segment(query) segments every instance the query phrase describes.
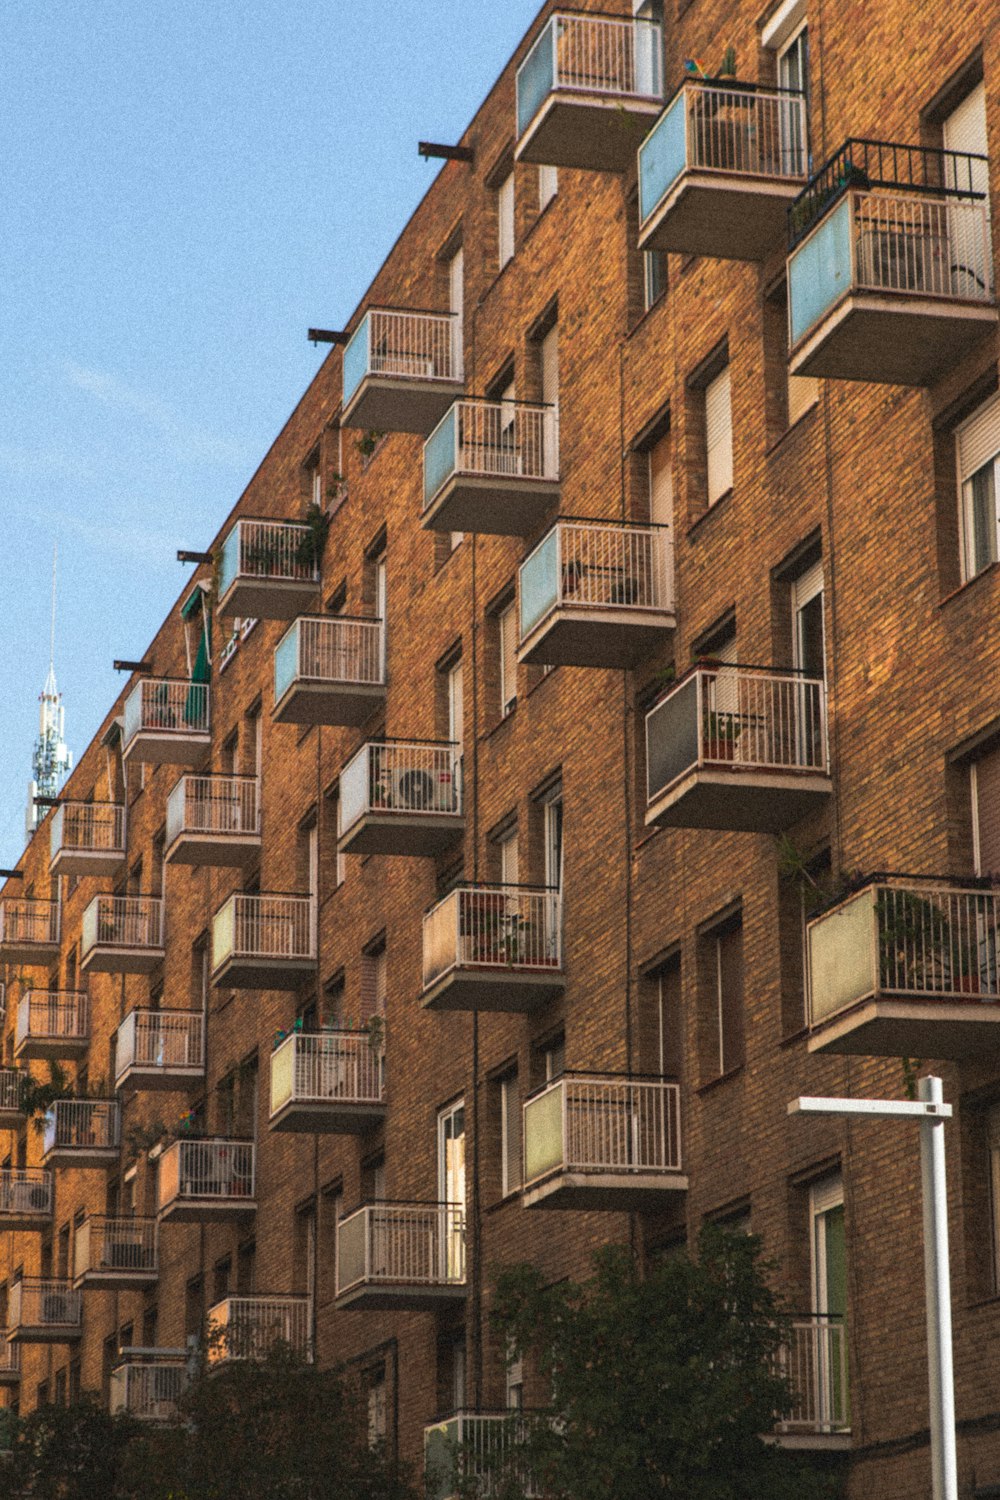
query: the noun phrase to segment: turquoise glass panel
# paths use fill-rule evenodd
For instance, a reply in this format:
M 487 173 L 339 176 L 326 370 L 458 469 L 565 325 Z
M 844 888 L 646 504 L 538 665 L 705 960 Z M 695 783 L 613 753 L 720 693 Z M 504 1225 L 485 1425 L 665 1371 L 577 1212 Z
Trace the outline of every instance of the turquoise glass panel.
M 297 676 L 299 628 L 296 622 L 279 643 L 275 651 L 274 660 L 275 702 L 279 702 Z
M 343 384 L 343 404 L 347 404 L 368 372 L 368 338 L 369 320 L 367 314 L 344 349 L 342 376 Z
M 793 349 L 804 336 L 850 288 L 852 283 L 851 263 L 852 202 L 849 196 L 843 199 L 814 233 L 793 251 L 789 260 L 788 275 L 791 342 Z
M 454 471 L 456 450 L 455 429 L 458 412 L 457 406 L 453 406 L 424 443 L 424 506 L 428 506 L 433 498 Z
M 520 636 L 522 641 L 539 621 L 556 606 L 558 599 L 558 534 L 553 530 L 521 566 L 519 575 L 520 585 Z
M 639 149 L 640 222 L 645 222 L 672 187 L 686 166 L 685 121 L 685 90 L 680 91 Z
M 219 583 L 219 593 L 221 598 L 236 579 L 239 569 L 239 550 L 240 534 L 238 525 L 233 527 L 225 541 L 222 548 Z
M 517 116 L 518 136 L 523 135 L 554 85 L 554 23 L 550 21 L 541 34 L 517 73 Z

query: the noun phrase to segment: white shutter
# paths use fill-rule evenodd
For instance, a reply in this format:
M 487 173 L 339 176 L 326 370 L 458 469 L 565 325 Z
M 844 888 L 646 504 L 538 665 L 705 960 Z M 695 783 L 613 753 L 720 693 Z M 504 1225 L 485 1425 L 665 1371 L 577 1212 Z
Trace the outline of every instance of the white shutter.
M 460 660 L 448 672 L 448 736 L 450 741 L 461 746 L 463 742 L 464 712 L 464 689 L 463 664 Z
M 983 156 L 988 155 L 985 89 L 984 83 L 980 82 L 945 120 L 943 126 L 943 141 L 946 150 Z M 972 186 L 975 191 L 989 193 L 988 163 L 973 163 Z M 960 164 L 955 186 L 963 187 L 968 180 Z M 986 202 L 988 212 L 989 202 L 988 196 Z
M 964 482 L 1000 452 L 1000 395 L 996 395 L 982 406 L 964 423 L 957 429 L 957 439 L 960 482 Z
M 558 192 L 558 169 L 553 166 L 541 165 L 538 169 L 539 212 L 543 211 Z
M 516 607 L 513 603 L 502 611 L 499 617 L 501 695 L 501 712 L 503 716 L 511 711 L 516 700 L 517 688 L 517 640 L 518 636 Z
M 500 845 L 500 879 L 502 885 L 517 885 L 519 881 L 519 862 L 518 837 L 516 831 L 503 840 Z
M 671 437 L 668 433 L 653 445 L 648 454 L 649 467 L 650 521 L 654 524 L 672 526 L 673 510 Z
M 557 405 L 559 397 L 558 324 L 550 329 L 541 342 L 542 402 L 548 405 Z
M 498 191 L 499 264 L 501 269 L 514 257 L 514 176 L 512 172 L 501 184 Z
M 787 385 L 788 427 L 792 426 L 800 417 L 817 402 L 819 394 L 819 381 L 816 377 L 789 375 Z
M 712 505 L 733 486 L 732 423 L 730 369 L 728 365 L 708 386 L 705 392 L 708 504 Z
M 974 829 L 976 874 L 1000 874 L 1000 749 L 995 749 L 974 762 L 971 771 Z

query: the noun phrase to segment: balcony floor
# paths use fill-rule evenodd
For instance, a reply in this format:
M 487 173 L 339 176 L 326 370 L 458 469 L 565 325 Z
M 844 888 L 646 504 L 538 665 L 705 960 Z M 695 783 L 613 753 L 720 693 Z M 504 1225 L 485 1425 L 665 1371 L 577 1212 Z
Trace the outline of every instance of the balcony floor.
M 342 414 L 341 426 L 380 432 L 407 432 L 429 436 L 452 404 L 464 394 L 464 383 L 410 376 L 365 375 Z
M 32 1344 L 63 1344 L 74 1343 L 82 1338 L 82 1327 L 78 1325 L 59 1327 L 28 1325 L 22 1325 L 9 1331 L 7 1342 L 11 1343 Z
M 315 976 L 317 965 L 315 958 L 299 959 L 231 956 L 212 972 L 212 985 L 218 988 L 286 990 L 296 990 L 307 980 Z
M 852 1437 L 850 1431 L 843 1432 L 812 1432 L 800 1429 L 793 1431 L 779 1431 L 765 1436 L 763 1440 L 792 1451 L 807 1451 L 833 1454 L 849 1451 L 852 1445 Z
M 812 1025 L 807 1045 L 810 1052 L 867 1056 L 916 1057 L 960 1061 L 991 1054 L 1000 1043 L 1000 1003 L 985 1001 L 927 1000 L 883 996 L 869 998 L 850 1008 Z
M 566 89 L 551 91 L 515 146 L 515 160 L 533 164 L 596 171 L 626 171 L 635 161 L 638 149 L 663 107 L 662 100 L 594 94 Z
M 118 1146 L 56 1146 L 42 1155 L 42 1165 L 51 1169 L 104 1169 L 118 1164 L 120 1152 Z
M 25 1122 L 25 1115 L 21 1110 L 0 1108 L 0 1131 L 7 1130 L 15 1131 L 20 1129 Z
M 450 533 L 458 531 L 477 534 L 526 537 L 534 532 L 558 503 L 560 494 L 560 481 L 519 478 L 512 476 L 477 476 L 456 473 L 447 481 L 423 515 L 422 524 L 425 529 Z
M 0 1389 L 5 1388 L 16 1388 L 20 1383 L 21 1376 L 19 1370 L 0 1364 Z M 3 1357 L 0 1353 L 0 1362 Z
M 73 1037 L 65 1039 L 43 1038 L 27 1038 L 15 1044 L 14 1056 L 17 1061 L 26 1060 L 55 1060 L 80 1058 L 86 1055 L 90 1044 L 88 1038 Z
M 12 965 L 23 965 L 29 967 L 47 967 L 53 959 L 59 956 L 59 944 L 44 942 L 5 942 L 0 945 L 0 962 Z
M 678 1192 L 685 1192 L 688 1187 L 688 1177 L 681 1173 L 668 1173 L 584 1172 L 578 1170 L 560 1172 L 523 1189 L 521 1205 L 525 1208 L 564 1209 L 575 1211 L 658 1211 L 667 1206 Z
M 74 1278 L 73 1285 L 75 1289 L 127 1291 L 140 1290 L 154 1286 L 158 1279 L 158 1271 L 150 1268 L 130 1270 L 125 1268 L 102 1267 L 88 1270 Z
M 404 811 L 381 811 L 366 814 L 349 827 L 337 842 L 340 854 L 389 855 L 419 857 L 435 857 L 464 834 L 465 816 L 450 813 L 425 813 L 409 815 Z
M 336 1296 L 335 1307 L 341 1310 L 390 1311 L 402 1310 L 417 1311 L 432 1311 L 437 1307 L 451 1306 L 467 1299 L 466 1285 L 440 1285 L 364 1283 Z
M 324 725 L 350 727 L 359 727 L 384 706 L 386 695 L 385 686 L 366 684 L 318 682 L 300 679 L 294 682 L 275 705 L 273 715 L 274 722 L 307 725 Z
M 361 1135 L 373 1130 L 385 1119 L 385 1104 L 290 1100 L 269 1118 L 269 1127 L 272 1131 L 293 1133 Z
M 511 970 L 490 968 L 476 969 L 467 966 L 449 970 L 425 990 L 421 998 L 422 1008 L 433 1011 L 468 1011 L 530 1013 L 559 995 L 565 986 L 565 975 L 558 969 Z
M 714 767 L 693 770 L 650 802 L 645 817 L 646 826 L 657 826 L 765 833 L 781 832 L 822 806 L 832 791 L 831 778 L 820 774 Z
M 197 867 L 247 868 L 258 859 L 261 848 L 260 834 L 201 832 L 186 831 L 179 834 L 166 851 L 164 857 L 167 863 Z
M 620 669 L 628 669 L 663 646 L 666 632 L 675 628 L 674 613 L 660 610 L 638 610 L 633 607 L 598 607 L 576 608 L 561 606 L 552 611 L 530 632 L 518 649 L 518 662 L 526 663 Z
M 803 182 L 740 173 L 685 169 L 639 236 L 641 250 L 656 250 L 728 260 L 763 261 L 787 240 L 787 207 L 798 194 Z
M 216 612 L 221 616 L 237 616 L 243 619 L 284 620 L 290 621 L 303 614 L 308 614 L 315 605 L 320 587 L 320 583 L 289 579 L 247 577 L 234 580 L 220 600 Z
M 997 326 L 996 307 L 903 294 L 890 294 L 854 291 L 843 298 L 799 344 L 790 356 L 789 374 L 924 387 L 934 384 Z
M 0 1212 L 0 1233 L 9 1231 L 21 1233 L 44 1232 L 52 1227 L 53 1217 L 51 1210 L 35 1213 L 20 1210 L 11 1212 Z
M 123 761 L 131 759 L 148 764 L 157 765 L 161 764 L 196 767 L 203 761 L 211 748 L 211 735 L 206 732 L 161 732 L 146 729 L 136 733 L 123 751 Z
M 164 960 L 165 952 L 163 947 L 136 948 L 99 943 L 81 957 L 80 970 L 87 973 L 150 974 Z
M 159 1065 L 130 1064 L 115 1078 L 115 1089 L 128 1087 L 141 1092 L 162 1091 L 182 1092 L 200 1085 L 204 1082 L 204 1066 Z
M 124 851 L 93 851 L 73 849 L 62 849 L 57 851 L 51 859 L 49 868 L 52 875 L 90 876 L 95 875 L 113 875 L 123 866 L 125 858 Z
M 187 1196 L 183 1199 L 176 1199 L 159 1209 L 157 1217 L 160 1223 L 182 1223 L 189 1224 L 219 1222 L 240 1222 L 256 1212 L 256 1200 L 252 1198 L 227 1198 Z

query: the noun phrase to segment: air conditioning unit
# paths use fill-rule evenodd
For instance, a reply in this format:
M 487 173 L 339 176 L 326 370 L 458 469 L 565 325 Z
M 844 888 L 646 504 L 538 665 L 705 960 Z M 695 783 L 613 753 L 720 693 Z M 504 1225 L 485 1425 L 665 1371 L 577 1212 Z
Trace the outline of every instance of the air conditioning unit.
M 28 1195 L 28 1205 L 31 1210 L 44 1211 L 49 1207 L 49 1192 L 47 1187 L 37 1184 L 30 1187 Z
M 44 1295 L 42 1301 L 42 1323 L 46 1325 L 53 1324 L 67 1324 L 75 1321 L 71 1309 L 71 1300 L 65 1293 L 49 1292 Z
M 413 767 L 392 772 L 391 804 L 394 809 L 424 812 L 455 812 L 456 800 L 455 771 L 451 769 L 434 771 Z

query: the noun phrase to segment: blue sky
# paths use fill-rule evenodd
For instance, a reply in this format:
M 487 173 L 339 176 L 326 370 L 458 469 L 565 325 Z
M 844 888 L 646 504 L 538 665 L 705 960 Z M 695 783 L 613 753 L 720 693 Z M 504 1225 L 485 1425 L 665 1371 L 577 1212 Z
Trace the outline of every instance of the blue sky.
M 6 0 L 0 48 L 0 546 L 0 865 L 19 858 L 39 692 L 48 666 L 52 543 L 60 545 L 56 666 L 73 752 L 82 752 L 121 685 L 111 659 L 139 657 L 190 572 L 175 561 L 177 547 L 203 548 L 241 491 L 324 356 L 305 337 L 308 326 L 342 326 L 436 171 L 417 155 L 417 139 L 457 140 L 537 11 L 540 0 L 397 0 L 396 4 L 299 0 Z

